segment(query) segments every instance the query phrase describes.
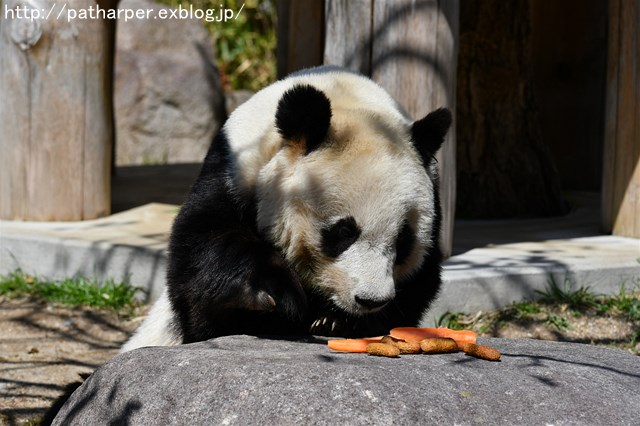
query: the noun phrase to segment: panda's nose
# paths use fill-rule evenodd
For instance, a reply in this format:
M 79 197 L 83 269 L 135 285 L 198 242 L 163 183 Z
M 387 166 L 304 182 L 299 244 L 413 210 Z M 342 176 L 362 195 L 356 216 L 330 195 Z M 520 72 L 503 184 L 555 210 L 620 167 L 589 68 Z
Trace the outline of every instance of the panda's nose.
M 366 308 L 371 309 L 375 309 L 380 308 L 386 305 L 389 301 L 388 299 L 378 299 L 359 297 L 361 296 L 356 295 L 355 298 L 356 302 Z

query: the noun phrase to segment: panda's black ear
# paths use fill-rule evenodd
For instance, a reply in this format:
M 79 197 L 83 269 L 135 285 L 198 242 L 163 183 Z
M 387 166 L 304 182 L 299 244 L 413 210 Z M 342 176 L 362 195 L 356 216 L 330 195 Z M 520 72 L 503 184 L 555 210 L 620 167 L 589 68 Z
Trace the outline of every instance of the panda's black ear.
M 437 152 L 444 141 L 444 138 L 452 122 L 452 115 L 449 109 L 443 108 L 439 108 L 420 120 L 414 122 L 411 129 L 413 142 L 416 147 L 424 159 L 430 158 Z
M 309 85 L 296 85 L 284 93 L 278 104 L 276 115 L 276 125 L 281 136 L 291 143 L 304 147 L 305 154 L 312 152 L 324 141 L 330 125 L 331 113 L 330 101 L 323 92 Z

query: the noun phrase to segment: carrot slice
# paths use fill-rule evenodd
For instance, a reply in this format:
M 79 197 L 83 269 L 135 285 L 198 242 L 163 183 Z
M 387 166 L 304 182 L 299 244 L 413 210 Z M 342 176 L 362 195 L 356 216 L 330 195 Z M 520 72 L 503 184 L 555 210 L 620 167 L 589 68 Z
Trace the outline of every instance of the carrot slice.
M 365 353 L 367 352 L 366 348 L 369 343 L 375 343 L 380 342 L 383 336 L 363 339 L 337 339 L 328 341 L 328 347 L 334 350 L 343 352 L 360 353 Z
M 426 338 L 450 338 L 454 340 L 458 346 L 460 346 L 466 343 L 476 343 L 477 334 L 470 330 L 454 330 L 446 328 L 426 328 L 404 327 L 391 329 L 390 335 L 395 338 L 404 340 L 408 342 L 419 342 Z

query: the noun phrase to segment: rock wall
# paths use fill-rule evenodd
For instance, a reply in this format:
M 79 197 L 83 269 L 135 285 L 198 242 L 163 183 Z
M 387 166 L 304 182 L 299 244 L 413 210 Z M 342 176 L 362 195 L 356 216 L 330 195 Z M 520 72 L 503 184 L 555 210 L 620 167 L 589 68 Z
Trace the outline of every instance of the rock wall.
M 147 0 L 122 0 L 119 7 L 130 9 L 152 9 L 151 18 L 144 19 L 119 20 L 117 25 L 114 92 L 116 139 L 116 165 L 181 163 L 202 161 L 209 145 L 225 118 L 224 98 L 215 61 L 215 52 L 210 34 L 197 19 L 155 19 L 159 10 L 166 7 Z

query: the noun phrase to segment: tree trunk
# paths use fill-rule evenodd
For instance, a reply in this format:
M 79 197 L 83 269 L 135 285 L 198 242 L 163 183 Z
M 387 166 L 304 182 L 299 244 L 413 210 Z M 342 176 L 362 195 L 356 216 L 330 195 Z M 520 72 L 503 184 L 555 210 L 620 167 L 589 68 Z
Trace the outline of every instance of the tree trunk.
M 490 218 L 552 216 L 566 213 L 567 207 L 561 193 L 559 178 L 548 150 L 542 141 L 537 108 L 533 94 L 530 51 L 530 1 L 485 0 L 460 2 L 460 39 L 457 96 L 458 114 L 458 142 L 457 146 L 458 178 L 457 212 L 459 217 L 474 218 Z

